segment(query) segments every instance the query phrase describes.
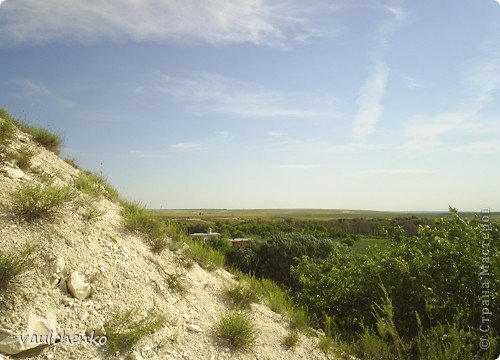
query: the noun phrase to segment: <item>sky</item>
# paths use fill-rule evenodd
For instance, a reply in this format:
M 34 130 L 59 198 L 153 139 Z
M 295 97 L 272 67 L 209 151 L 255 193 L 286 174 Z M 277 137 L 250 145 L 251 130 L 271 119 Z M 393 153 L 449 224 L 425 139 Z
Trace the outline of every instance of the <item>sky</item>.
M 62 157 L 75 159 L 81 167 L 103 174 L 124 198 L 140 202 L 147 208 L 180 209 L 308 208 L 407 211 L 446 211 L 450 205 L 461 211 L 500 210 L 500 0 L 312 0 L 180 0 L 52 0 L 5 0 L 0 2 L 0 106 L 27 123 L 47 128 L 63 137 Z

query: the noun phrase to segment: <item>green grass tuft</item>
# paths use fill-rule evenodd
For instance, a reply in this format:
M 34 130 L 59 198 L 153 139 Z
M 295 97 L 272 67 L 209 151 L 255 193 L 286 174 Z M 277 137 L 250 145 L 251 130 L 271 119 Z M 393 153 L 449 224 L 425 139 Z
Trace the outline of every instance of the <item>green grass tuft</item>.
M 231 286 L 226 286 L 225 292 L 231 301 L 234 306 L 242 309 L 245 308 L 249 308 L 251 303 L 257 303 L 260 297 L 257 291 L 254 287 L 249 284 L 245 282 L 239 282 Z
M 38 247 L 31 244 L 27 244 L 23 249 L 17 252 L 5 252 L 0 250 L 0 289 L 5 289 L 12 280 L 17 276 L 29 268 L 32 264 L 32 256 L 38 248 Z
M 164 325 L 165 321 L 164 317 L 151 310 L 143 314 L 139 309 L 135 308 L 125 311 L 116 313 L 111 319 L 104 324 L 104 327 L 108 341 L 107 342 L 114 351 L 129 349 L 132 346 L 142 338 L 152 334 L 158 330 Z
M 48 186 L 44 187 L 40 185 L 27 184 L 23 184 L 10 193 L 11 202 L 13 211 L 28 220 L 31 220 L 52 215 L 55 210 L 62 206 L 65 202 L 70 200 L 71 194 L 71 187 L 67 186 L 63 187 L 54 187 Z
M 74 186 L 79 190 L 91 197 L 96 198 L 102 195 L 110 200 L 114 201 L 118 201 L 119 195 L 117 191 L 101 176 L 95 174 L 89 171 L 83 171 L 74 181 Z
M 231 347 L 242 350 L 250 348 L 255 342 L 257 333 L 254 325 L 251 321 L 245 314 L 233 311 L 222 315 L 217 328 L 217 335 L 224 340 L 228 342 Z
M 283 344 L 289 349 L 293 349 L 297 346 L 300 339 L 298 332 L 294 330 L 288 334 L 283 338 Z
M 122 215 L 125 227 L 132 231 L 137 231 L 145 235 L 151 246 L 153 252 L 158 253 L 168 247 L 167 231 L 167 227 L 164 222 L 153 217 L 147 212 L 137 203 L 122 201 L 123 206 Z
M 188 248 L 185 252 L 186 256 L 190 258 L 197 263 L 202 267 L 210 271 L 220 268 L 224 267 L 225 260 L 224 255 L 219 251 L 208 246 L 197 240 L 188 240 L 187 242 Z
M 15 163 L 20 169 L 25 170 L 29 169 L 31 165 L 31 160 L 34 154 L 34 151 L 26 147 L 22 148 L 18 152 L 10 154 L 8 156 L 13 159 Z

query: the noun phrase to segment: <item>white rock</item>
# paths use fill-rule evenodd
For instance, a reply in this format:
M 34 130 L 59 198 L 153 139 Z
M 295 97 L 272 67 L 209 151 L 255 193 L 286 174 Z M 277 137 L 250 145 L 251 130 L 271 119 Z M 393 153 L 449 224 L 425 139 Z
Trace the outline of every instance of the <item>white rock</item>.
M 203 330 L 200 326 L 199 326 L 195 324 L 188 324 L 186 327 L 188 330 L 199 333 L 204 331 Z
M 24 172 L 22 170 L 14 168 L 8 167 L 2 167 L 1 169 L 0 167 L 0 172 L 4 173 L 6 176 L 12 179 L 21 179 L 25 177 L 26 176 Z
M 66 266 L 65 260 L 62 258 L 58 258 L 51 262 L 51 268 L 52 272 L 60 276 L 63 275 L 64 275 L 64 273 Z
M 57 333 L 57 323 L 54 315 L 51 314 L 45 318 L 32 313 L 28 313 L 28 323 L 27 330 L 20 334 L 16 334 L 10 331 L 0 329 L 0 353 L 11 355 L 17 354 L 23 351 L 41 346 L 45 346 L 52 341 Z
M 126 359 L 129 360 L 142 360 L 143 358 L 138 352 L 134 351 L 130 353 L 129 353 Z
M 77 299 L 82 300 L 88 297 L 91 293 L 91 289 L 90 285 L 80 273 L 74 271 L 66 281 L 68 290 L 71 295 Z

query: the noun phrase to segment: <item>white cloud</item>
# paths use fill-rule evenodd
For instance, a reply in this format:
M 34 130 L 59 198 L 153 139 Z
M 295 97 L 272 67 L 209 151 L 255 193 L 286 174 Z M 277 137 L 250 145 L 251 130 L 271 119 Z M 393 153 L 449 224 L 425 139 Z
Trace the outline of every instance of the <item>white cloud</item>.
M 470 154 L 500 154 L 500 142 L 496 141 L 477 141 L 479 142 L 474 142 L 463 145 L 455 146 L 450 149 L 453 152 L 465 153 Z
M 500 6 L 500 0 L 495 0 L 496 1 Z
M 268 134 L 270 137 L 277 138 L 281 137 L 283 135 L 282 132 L 278 131 L 269 131 Z
M 407 16 L 405 12 L 399 8 L 386 7 L 386 10 L 390 12 L 393 16 L 390 20 L 383 22 L 376 31 L 375 44 L 371 54 L 372 60 L 372 67 L 369 75 L 359 92 L 358 103 L 358 112 L 352 124 L 352 134 L 355 139 L 363 139 L 368 135 L 374 132 L 376 124 L 383 113 L 383 109 L 382 100 L 385 94 L 387 80 L 389 69 L 384 60 L 384 55 L 385 51 L 388 46 L 388 37 L 395 29 L 403 24 Z
M 319 167 L 319 165 L 313 164 L 288 164 L 284 165 L 280 165 L 275 168 L 282 169 L 310 169 Z
M 496 127 L 486 124 L 482 125 L 479 120 L 484 107 L 493 101 L 495 92 L 500 88 L 500 52 L 498 48 L 498 40 L 487 41 L 483 46 L 484 53 L 482 58 L 477 60 L 475 65 L 470 69 L 469 73 L 464 79 L 463 83 L 468 94 L 458 105 L 458 110 L 444 112 L 429 116 L 417 115 L 407 123 L 405 135 L 410 139 L 402 146 L 408 150 L 430 151 L 438 149 L 449 151 L 455 151 L 473 153 L 490 153 L 495 151 L 490 142 L 480 143 L 472 143 L 468 145 L 450 145 L 444 144 L 441 138 L 445 135 L 452 133 L 466 135 L 471 135 L 471 133 L 492 132 L 498 131 Z M 491 121 L 494 125 L 497 120 Z
M 371 173 L 386 174 L 423 174 L 434 173 L 435 171 L 428 169 L 378 169 L 369 171 L 367 171 Z
M 383 112 L 383 106 L 381 102 L 385 92 L 387 77 L 387 66 L 382 63 L 378 63 L 372 71 L 372 73 L 360 91 L 358 101 L 359 106 L 358 113 L 353 122 L 353 136 L 358 139 L 361 139 L 375 131 L 375 126 L 378 120 L 381 116 Z
M 184 105 L 190 111 L 200 115 L 208 113 L 218 113 L 232 115 L 252 117 L 273 117 L 308 118 L 322 115 L 321 110 L 304 109 L 298 108 L 297 103 L 310 101 L 314 103 L 314 99 L 308 99 L 304 94 L 284 94 L 274 91 L 265 90 L 255 85 L 241 82 L 211 73 L 200 73 L 188 78 L 176 78 L 169 76 L 164 76 L 163 81 L 158 90 L 169 95 L 174 100 Z
M 415 78 L 407 76 L 408 77 L 404 77 L 403 79 L 407 88 L 411 90 L 412 90 L 425 87 L 427 86 L 424 82 L 420 81 Z
M 190 142 L 182 142 L 184 143 L 179 143 L 170 145 L 170 148 L 177 150 L 195 150 L 201 148 L 202 144 L 198 143 Z
M 0 13 L 0 44 L 43 43 L 68 40 L 86 42 L 98 41 L 102 39 L 145 41 L 145 40 L 186 42 L 201 41 L 216 45 L 246 42 L 269 45 L 281 44 L 288 38 L 304 39 L 314 32 L 301 12 L 302 4 L 295 2 L 271 2 L 259 0 L 237 0 L 233 1 L 217 0 L 207 1 L 185 0 L 181 1 L 171 0 L 160 1 L 148 0 L 130 0 L 112 1 L 90 0 L 81 1 L 61 0 L 55 1 L 17 0 L 7 2 Z
M 23 95 L 30 96 L 38 96 L 51 95 L 52 93 L 47 87 L 42 84 L 36 83 L 32 81 L 25 79 L 15 79 L 10 81 L 20 86 Z

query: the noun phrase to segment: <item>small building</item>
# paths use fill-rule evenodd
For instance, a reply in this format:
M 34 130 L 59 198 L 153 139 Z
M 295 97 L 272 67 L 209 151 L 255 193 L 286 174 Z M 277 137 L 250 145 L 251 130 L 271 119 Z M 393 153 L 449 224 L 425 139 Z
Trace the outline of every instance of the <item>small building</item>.
M 235 238 L 230 240 L 233 246 L 237 247 L 246 246 L 250 245 L 250 242 L 253 240 L 250 238 Z

